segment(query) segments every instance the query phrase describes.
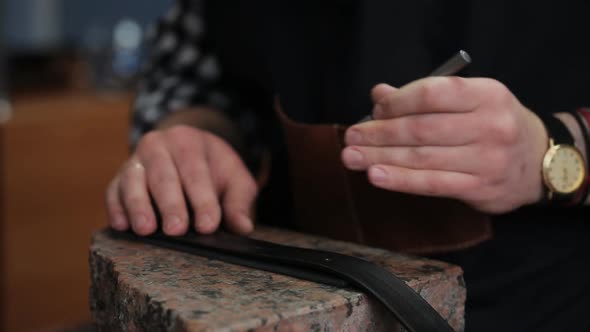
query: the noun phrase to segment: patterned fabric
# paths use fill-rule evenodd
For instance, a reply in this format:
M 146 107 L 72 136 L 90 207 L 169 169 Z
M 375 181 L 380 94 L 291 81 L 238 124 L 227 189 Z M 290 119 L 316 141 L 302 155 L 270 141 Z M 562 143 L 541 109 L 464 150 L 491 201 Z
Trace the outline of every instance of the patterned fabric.
M 248 146 L 254 146 L 247 159 L 253 158 L 262 149 L 259 135 L 257 133 L 259 125 L 255 113 L 246 109 L 240 109 L 237 96 L 222 85 L 223 75 L 217 59 L 210 46 L 205 35 L 205 23 L 202 16 L 203 0 L 178 0 L 172 7 L 147 34 L 149 52 L 142 71 L 142 77 L 138 85 L 137 96 L 133 107 L 132 124 L 129 138 L 131 145 L 135 146 L 143 134 L 152 129 L 165 115 L 197 105 L 207 105 L 224 112 L 234 120 Z

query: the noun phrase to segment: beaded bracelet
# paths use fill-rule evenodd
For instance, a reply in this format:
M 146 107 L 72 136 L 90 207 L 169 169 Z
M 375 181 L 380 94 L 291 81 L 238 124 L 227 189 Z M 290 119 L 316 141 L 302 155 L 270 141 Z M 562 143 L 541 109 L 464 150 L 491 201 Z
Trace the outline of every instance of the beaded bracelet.
M 586 169 L 586 177 L 582 186 L 578 192 L 573 200 L 572 205 L 584 205 L 590 192 L 590 173 L 588 170 L 588 166 L 590 159 L 590 142 L 588 128 L 590 128 L 590 109 L 584 108 L 580 108 L 575 111 L 569 112 L 574 118 L 577 122 L 580 128 L 585 143 L 587 171 Z

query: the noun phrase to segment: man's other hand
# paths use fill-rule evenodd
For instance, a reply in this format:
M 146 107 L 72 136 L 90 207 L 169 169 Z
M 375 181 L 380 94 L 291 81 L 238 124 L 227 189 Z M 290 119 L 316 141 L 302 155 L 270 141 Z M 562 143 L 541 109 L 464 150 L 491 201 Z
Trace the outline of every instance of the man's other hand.
M 540 119 L 520 103 L 514 95 L 499 81 L 482 78 L 432 77 L 415 81 L 399 89 L 383 84 L 377 85 L 372 91 L 374 120 L 352 126 L 346 133 L 346 147 L 342 152 L 342 159 L 347 168 L 354 170 L 367 170 L 370 183 L 378 187 L 394 191 L 420 195 L 447 197 L 461 200 L 481 211 L 491 213 L 504 213 L 539 200 L 542 196 L 541 163 L 548 144 L 547 133 Z
M 157 229 L 155 206 L 161 214 L 163 231 L 169 235 L 180 235 L 186 232 L 190 226 L 188 203 L 194 212 L 194 228 L 201 233 L 212 233 L 218 228 L 223 217 L 226 226 L 232 231 L 244 234 L 252 231 L 254 226 L 250 214 L 251 208 L 258 191 L 256 183 L 237 153 L 222 139 L 208 132 L 184 125 L 178 125 L 168 128 L 149 132 L 140 140 L 135 151 L 110 183 L 106 193 L 106 200 L 111 226 L 119 231 L 130 228 L 139 235 L 149 235 Z

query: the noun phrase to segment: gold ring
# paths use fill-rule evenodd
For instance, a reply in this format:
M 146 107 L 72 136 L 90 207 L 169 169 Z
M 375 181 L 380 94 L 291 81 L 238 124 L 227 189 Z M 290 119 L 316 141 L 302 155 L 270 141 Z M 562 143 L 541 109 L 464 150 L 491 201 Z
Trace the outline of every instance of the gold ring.
M 143 170 L 144 169 L 144 165 L 138 161 L 136 161 L 132 163 L 130 167 L 133 169 Z

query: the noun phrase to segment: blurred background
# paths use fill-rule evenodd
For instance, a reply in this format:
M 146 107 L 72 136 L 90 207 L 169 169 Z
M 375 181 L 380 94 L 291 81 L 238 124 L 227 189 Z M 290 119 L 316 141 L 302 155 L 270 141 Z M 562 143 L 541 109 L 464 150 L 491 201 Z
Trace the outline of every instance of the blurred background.
M 100 0 L 0 0 L 0 331 L 59 331 L 90 321 L 88 300 L 89 278 L 87 256 L 92 232 L 106 225 L 106 216 L 103 206 L 103 193 L 107 183 L 128 154 L 127 135 L 128 121 L 134 86 L 144 51 L 144 39 L 150 24 L 170 6 L 172 0 Z

